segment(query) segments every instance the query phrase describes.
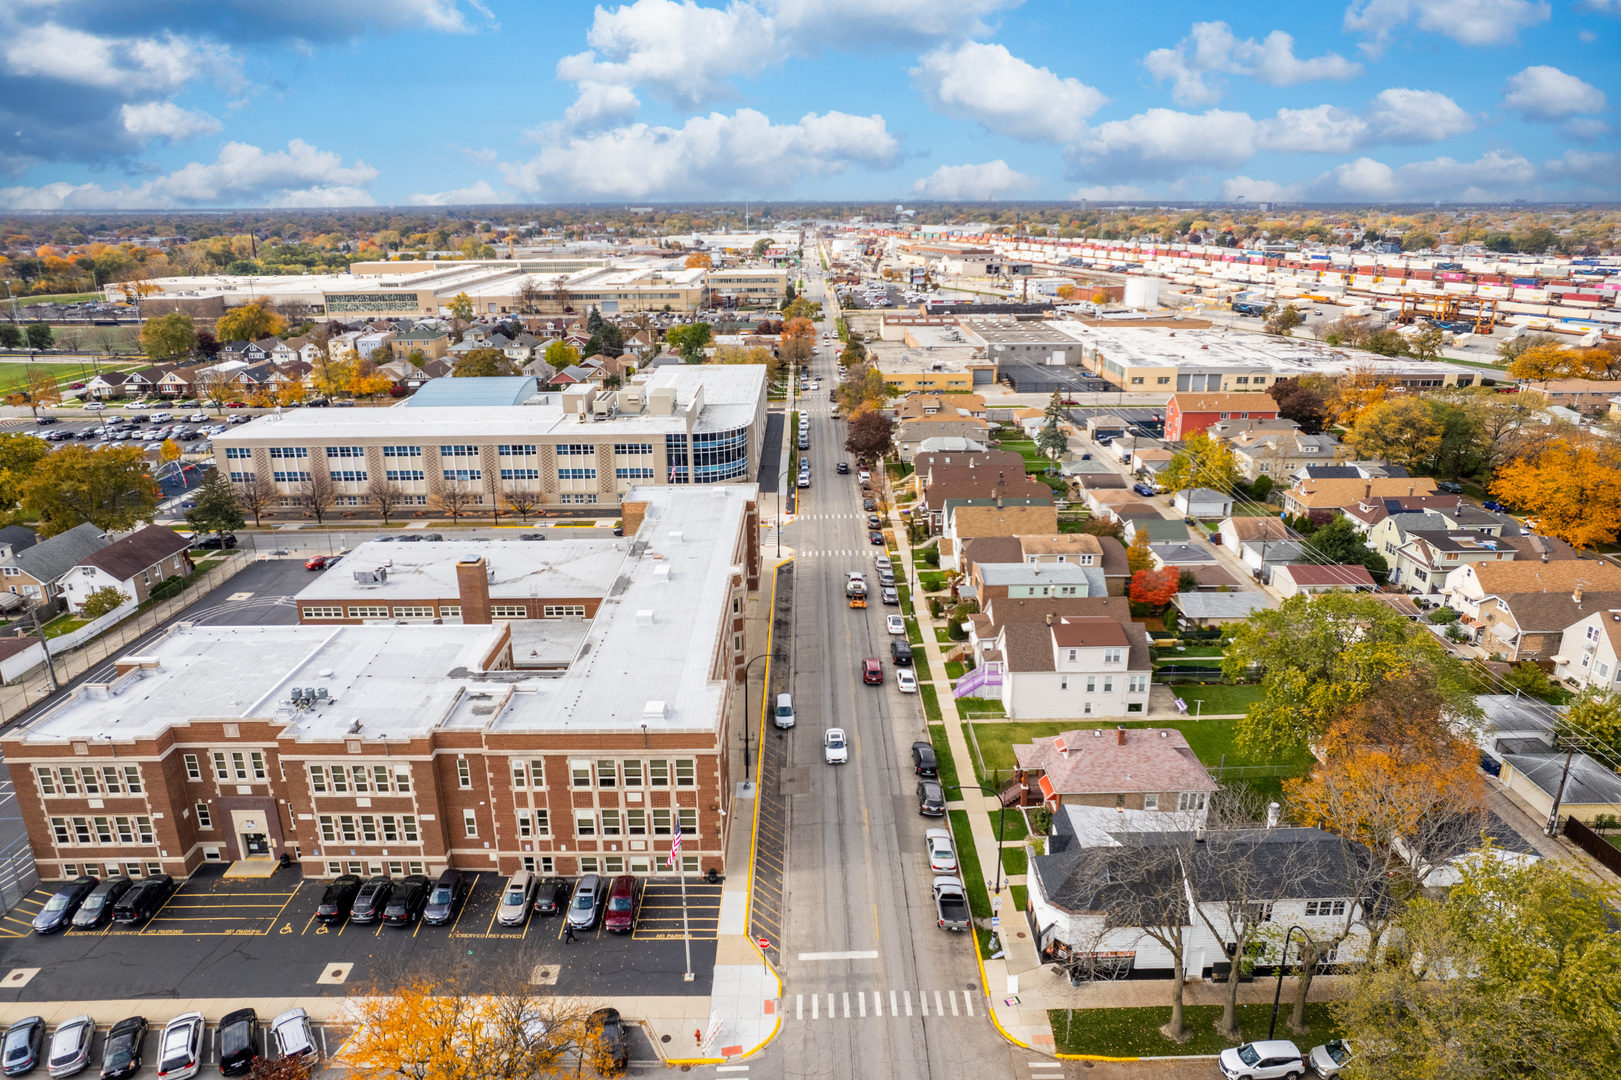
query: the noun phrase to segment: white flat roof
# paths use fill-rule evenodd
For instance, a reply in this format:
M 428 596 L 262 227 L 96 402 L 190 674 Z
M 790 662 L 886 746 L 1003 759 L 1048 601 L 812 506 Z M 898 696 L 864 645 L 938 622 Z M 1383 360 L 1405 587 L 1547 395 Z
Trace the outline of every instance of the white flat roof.
M 755 485 L 632 488 L 625 500 L 648 503 L 647 513 L 610 590 L 563 674 L 503 670 L 482 676 L 476 667 L 507 631 L 505 626 L 394 624 L 355 626 L 185 626 L 175 628 L 140 654 L 156 667 L 129 673 L 106 688 L 86 686 L 21 730 L 25 741 L 154 737 L 168 726 L 193 720 L 263 719 L 283 722 L 295 739 L 339 739 L 359 722 L 361 737 L 422 735 L 438 727 L 539 732 L 658 731 L 704 732 L 716 730 L 730 683 L 711 677 L 717 649 L 729 644 L 731 575 L 744 569 L 734 559 L 749 503 L 759 495 Z M 298 711 L 286 703 L 292 687 L 326 687 L 327 703 Z M 579 640 L 577 623 L 554 641 L 516 633 L 513 640 L 545 644 L 543 659 Z M 649 715 L 650 702 L 662 703 L 658 716 Z
M 493 541 L 425 541 L 409 543 L 367 541 L 350 552 L 338 566 L 317 576 L 296 598 L 301 601 L 386 601 L 419 598 L 453 598 L 458 595 L 457 562 L 467 557 L 484 557 L 490 573 L 489 590 L 492 601 L 562 597 L 601 597 L 607 595 L 625 559 L 629 541 L 621 539 L 567 539 L 553 542 L 548 534 L 547 542 Z M 385 580 L 379 584 L 356 581 L 355 573 L 385 566 Z M 570 530 L 547 530 L 549 534 Z

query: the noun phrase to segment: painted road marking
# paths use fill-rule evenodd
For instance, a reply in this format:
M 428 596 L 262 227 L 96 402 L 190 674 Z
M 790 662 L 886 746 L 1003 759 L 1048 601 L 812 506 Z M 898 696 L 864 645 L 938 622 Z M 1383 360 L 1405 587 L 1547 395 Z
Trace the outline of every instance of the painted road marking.
M 798 960 L 805 961 L 873 959 L 878 958 L 878 951 L 867 951 L 815 952 L 798 954 Z

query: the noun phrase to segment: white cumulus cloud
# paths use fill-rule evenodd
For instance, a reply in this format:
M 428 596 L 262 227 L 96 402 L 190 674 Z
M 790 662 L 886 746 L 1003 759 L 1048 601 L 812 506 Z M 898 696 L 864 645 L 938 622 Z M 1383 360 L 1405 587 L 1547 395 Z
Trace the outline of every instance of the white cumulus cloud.
M 1226 22 L 1217 21 L 1194 23 L 1189 34 L 1176 47 L 1152 50 L 1142 62 L 1158 82 L 1172 81 L 1172 98 L 1184 105 L 1208 105 L 1219 101 L 1225 89 L 1224 75 L 1244 75 L 1271 86 L 1289 86 L 1311 81 L 1347 79 L 1362 74 L 1362 65 L 1331 52 L 1315 58 L 1298 58 L 1294 52 L 1294 37 L 1278 29 L 1259 42 L 1252 38 L 1239 40 Z
M 1507 44 L 1515 41 L 1521 29 L 1547 21 L 1551 16 L 1551 5 L 1545 0 L 1354 0 L 1345 11 L 1343 26 L 1346 32 L 1364 35 L 1363 49 L 1372 55 L 1380 55 L 1395 35 L 1411 21 L 1421 30 L 1441 34 L 1463 45 L 1476 47 Z
M 360 161 L 344 166 L 340 154 L 320 149 L 294 138 L 285 151 L 269 151 L 235 141 L 224 146 L 213 163 L 191 163 L 174 172 L 138 185 L 107 188 L 95 184 L 73 185 L 62 183 L 0 189 L 0 208 L 45 210 L 166 208 L 196 206 L 236 206 L 255 205 L 300 207 L 370 205 L 375 201 L 366 189 L 378 175 L 377 170 Z
M 849 49 L 913 45 L 940 39 L 962 39 L 982 35 L 991 30 L 985 20 L 995 13 L 1018 6 L 1021 0 L 764 0 L 761 6 L 772 13 L 778 26 L 787 35 L 824 46 Z
M 1231 168 L 1245 162 L 1254 154 L 1260 125 L 1246 113 L 1211 109 L 1199 115 L 1157 107 L 1123 120 L 1110 121 L 1088 130 L 1072 147 L 1068 155 L 1073 171 L 1089 179 L 1136 177 L 1163 177 L 1175 175 L 1191 167 Z
M 1474 118 L 1451 98 L 1439 92 L 1404 88 L 1389 88 L 1376 95 L 1373 105 L 1366 114 L 1372 138 L 1376 141 L 1393 143 L 1419 143 L 1440 141 L 1474 129 Z
M 836 174 L 855 164 L 884 169 L 899 160 L 899 142 L 887 129 L 882 115 L 858 116 L 837 112 L 808 114 L 793 124 L 775 124 L 757 110 L 741 109 L 732 115 L 718 113 L 692 117 L 678 128 L 640 123 L 594 133 L 554 135 L 529 162 L 500 164 L 507 186 L 526 195 L 548 200 L 604 198 L 709 197 L 789 188 L 798 177 Z
M 1302 186 L 1307 196 L 1319 199 L 1344 199 L 1395 202 L 1440 200 L 1470 202 L 1533 194 L 1537 171 L 1531 162 L 1510 150 L 1491 150 L 1472 162 L 1443 157 L 1393 167 L 1365 156 L 1341 165 Z
M 913 184 L 911 193 L 920 198 L 934 200 L 966 200 L 995 199 L 1032 190 L 1040 186 L 1040 179 L 1014 170 L 1002 158 L 987 163 L 944 166 Z
M 1607 98 L 1603 91 L 1579 78 L 1553 66 L 1535 65 L 1526 68 L 1508 79 L 1503 88 L 1505 108 L 1535 120 L 1556 121 L 1575 115 L 1599 113 L 1607 108 Z
M 1002 45 L 969 42 L 939 49 L 924 54 L 910 75 L 933 108 L 948 116 L 976 121 L 988 131 L 1032 142 L 1071 142 L 1085 130 L 1085 119 L 1109 100 L 1100 91 L 1073 78 L 1063 77 L 1014 56 Z
M 153 37 L 106 37 L 48 22 L 36 25 L 12 28 L 0 53 L 7 73 L 24 77 L 42 77 L 77 85 L 121 92 L 172 91 L 201 75 L 214 75 L 238 84 L 241 79 L 233 73 L 238 62 L 228 48 L 170 33 Z
M 1147 197 L 1145 191 L 1139 186 L 1127 184 L 1103 185 L 1083 186 L 1070 193 L 1068 197 L 1072 200 L 1110 201 L 1133 201 Z
M 1621 152 L 1595 152 L 1571 149 L 1565 152 L 1561 157 L 1544 163 L 1544 171 L 1553 178 L 1575 180 L 1603 186 L 1613 190 L 1621 173 Z
M 416 193 L 411 195 L 408 200 L 411 205 L 432 206 L 484 205 L 510 202 L 511 200 L 501 196 L 487 181 L 481 180 L 468 187 L 433 193 Z
M 219 120 L 205 112 L 185 109 L 171 102 L 151 102 L 122 105 L 120 112 L 125 130 L 141 140 L 165 139 L 175 143 L 196 136 L 218 133 L 223 126 Z

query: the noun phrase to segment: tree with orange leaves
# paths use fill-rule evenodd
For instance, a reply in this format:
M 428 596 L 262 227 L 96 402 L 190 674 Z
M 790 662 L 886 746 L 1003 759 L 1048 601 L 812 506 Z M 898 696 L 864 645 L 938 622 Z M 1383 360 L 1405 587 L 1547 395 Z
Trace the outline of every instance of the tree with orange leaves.
M 1130 585 L 1130 600 L 1135 603 L 1162 609 L 1178 593 L 1180 573 L 1176 567 L 1166 566 L 1158 570 L 1148 569 L 1138 571 L 1133 575 Z
M 705 269 L 713 269 L 713 262 L 712 258 L 709 254 L 701 252 L 696 252 L 687 256 L 685 262 L 685 267 L 688 269 L 700 268 Z
M 1564 540 L 1578 548 L 1592 549 L 1613 540 L 1621 528 L 1621 458 L 1611 446 L 1568 438 L 1546 445 L 1534 458 L 1514 460 L 1501 468 L 1491 485 L 1493 497 L 1536 518 L 1538 532 Z

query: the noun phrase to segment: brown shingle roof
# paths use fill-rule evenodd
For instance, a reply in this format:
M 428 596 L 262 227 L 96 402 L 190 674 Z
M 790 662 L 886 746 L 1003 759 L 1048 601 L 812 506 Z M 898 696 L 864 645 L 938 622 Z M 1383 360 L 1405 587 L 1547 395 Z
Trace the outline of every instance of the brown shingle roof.
M 1291 498 L 1307 508 L 1334 508 L 1351 505 L 1367 498 L 1376 498 L 1435 494 L 1434 480 L 1427 478 L 1344 478 L 1335 479 L 1303 480 L 1289 492 Z
M 1470 565 L 1468 576 L 1472 576 L 1486 594 L 1508 594 L 1552 591 L 1569 594 L 1579 587 L 1590 592 L 1605 590 L 1621 590 L 1621 568 L 1610 563 L 1593 560 L 1557 560 L 1545 564 L 1537 560 L 1517 560 L 1505 562 L 1486 562 Z
M 1277 412 L 1277 401 L 1265 393 L 1180 393 L 1172 395 L 1181 413 L 1218 412 Z
M 1052 636 L 1056 645 L 1062 648 L 1124 646 L 1129 644 L 1124 628 L 1116 619 L 1097 617 L 1066 618 L 1055 620 L 1052 626 Z
M 77 565 L 99 568 L 120 581 L 126 581 L 164 559 L 187 549 L 189 540 L 167 528 L 155 525 L 146 527 L 82 559 Z
M 1621 608 L 1621 591 L 1586 591 L 1578 604 L 1573 593 L 1561 591 L 1544 592 L 1525 592 L 1500 597 L 1513 617 L 1514 624 L 1523 632 L 1544 632 L 1561 631 L 1596 611 Z
M 1119 539 L 1112 536 L 1103 536 L 1099 538 L 1102 553 L 1102 563 L 1105 577 L 1127 577 L 1131 575 L 1126 549 Z
M 1229 519 L 1232 531 L 1240 543 L 1255 540 L 1278 540 L 1291 538 L 1293 534 L 1281 520 L 1271 517 L 1258 517 L 1236 516 Z
M 1373 589 L 1375 583 L 1366 568 L 1360 565 L 1289 564 L 1278 569 L 1284 570 L 1297 586 L 1352 586 Z
M 1023 555 L 1074 554 L 1084 554 L 1101 555 L 1102 549 L 1097 536 L 1082 533 L 1021 535 L 1017 538 Z
M 1015 758 L 1020 768 L 1042 770 L 1056 795 L 1148 792 L 1215 791 L 1219 786 L 1200 763 L 1181 733 L 1171 729 L 1117 729 L 1072 730 L 1056 737 L 1035 739 L 1031 744 L 1014 744 Z M 1062 738 L 1069 753 L 1060 753 L 1055 744 Z
M 977 564 L 1013 563 L 1023 562 L 1018 538 L 1010 536 L 973 537 L 964 542 L 959 561 L 964 571 L 971 574 Z
M 961 538 L 988 536 L 1013 536 L 1025 532 L 1053 532 L 1057 530 L 1056 509 L 1050 505 L 1040 506 L 1011 506 L 999 508 L 992 506 L 966 506 L 958 508 L 954 515 L 954 532 Z

